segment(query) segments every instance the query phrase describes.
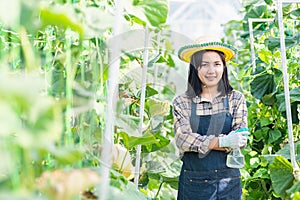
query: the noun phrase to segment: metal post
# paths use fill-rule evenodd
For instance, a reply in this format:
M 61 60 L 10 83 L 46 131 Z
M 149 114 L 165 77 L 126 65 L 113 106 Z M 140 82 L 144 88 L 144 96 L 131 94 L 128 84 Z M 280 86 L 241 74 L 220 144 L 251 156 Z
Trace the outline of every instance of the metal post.
M 146 79 L 148 64 L 148 48 L 149 36 L 148 29 L 146 26 L 145 31 L 145 38 L 144 47 L 143 60 L 142 79 L 141 95 L 140 102 L 140 114 L 139 112 L 140 119 L 138 131 L 139 131 L 139 135 L 142 136 L 143 134 L 143 129 L 142 131 L 143 124 L 144 112 L 144 108 L 146 89 Z M 141 150 L 141 145 L 138 145 L 136 151 L 135 171 L 134 183 L 137 185 L 139 180 L 140 170 Z
M 101 154 L 101 183 L 99 189 L 101 196 L 99 194 L 99 200 L 105 200 L 107 199 L 110 182 L 110 176 L 111 160 L 112 150 L 114 142 L 114 122 L 116 106 L 115 96 L 118 91 L 118 83 L 120 60 L 120 46 L 114 42 L 111 48 L 111 52 L 109 65 L 109 74 L 107 90 L 107 100 L 105 125 L 104 134 L 102 142 L 103 148 Z M 114 36 L 120 33 L 121 26 L 122 12 L 122 8 L 120 0 L 115 0 L 115 13 L 116 13 L 114 26 L 113 27 L 113 34 Z
M 233 30 L 232 32 L 233 34 L 233 38 L 235 42 L 238 40 L 237 37 L 237 31 Z M 238 86 L 238 90 L 241 91 L 241 88 L 240 81 L 238 81 L 237 86 Z M 238 58 L 239 60 L 238 55 L 239 54 L 236 54 L 235 57 L 235 62 L 238 63 Z M 237 66 L 236 71 L 238 75 L 239 73 L 239 69 Z
M 253 22 L 269 22 L 274 21 L 274 19 L 268 18 L 248 18 L 248 22 L 250 38 L 251 57 L 252 63 L 252 71 L 254 72 L 256 69 L 256 59 L 255 54 L 254 41 L 253 26 Z
M 277 1 L 278 19 L 279 26 L 280 40 L 280 45 L 282 62 L 282 66 L 284 82 L 285 101 L 286 109 L 287 120 L 288 130 L 289 142 L 290 148 L 290 152 L 291 162 L 293 167 L 294 173 L 295 178 L 299 180 L 300 177 L 299 172 L 299 167 L 297 164 L 295 156 L 294 142 L 293 137 L 292 117 L 291 112 L 290 101 L 289 80 L 287 69 L 286 60 L 285 36 L 284 33 L 283 20 L 282 3 L 293 3 L 297 2 L 300 3 L 300 0 L 296 1 L 294 0 L 287 1 L 279 0 Z

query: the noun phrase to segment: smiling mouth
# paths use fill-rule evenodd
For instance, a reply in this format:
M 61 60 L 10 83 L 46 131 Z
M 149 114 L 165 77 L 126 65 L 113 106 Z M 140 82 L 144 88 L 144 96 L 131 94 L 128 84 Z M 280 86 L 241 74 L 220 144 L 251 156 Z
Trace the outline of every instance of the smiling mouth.
M 217 77 L 213 76 L 208 76 L 210 77 L 207 77 L 205 78 L 209 80 L 213 80 Z

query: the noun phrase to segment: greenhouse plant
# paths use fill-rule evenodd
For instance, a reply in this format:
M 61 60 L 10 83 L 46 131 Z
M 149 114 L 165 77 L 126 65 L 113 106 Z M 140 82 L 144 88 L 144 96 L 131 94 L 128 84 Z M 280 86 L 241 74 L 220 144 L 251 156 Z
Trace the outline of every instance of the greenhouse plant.
M 0 143 L 0 199 L 32 200 L 37 199 L 47 200 L 108 199 L 141 200 L 145 199 L 169 200 L 177 198 L 178 178 L 182 164 L 174 140 L 172 101 L 178 91 L 178 80 L 185 80 L 182 66 L 178 62 L 176 48 L 182 40 L 194 39 L 172 30 L 166 22 L 170 9 L 168 0 L 12 0 L 8 1 L 0 0 Z M 230 67 L 238 70 L 231 70 L 229 75 L 235 89 L 244 93 L 247 101 L 249 134 L 248 145 L 241 151 L 245 157 L 245 166 L 241 170 L 243 193 L 243 199 L 249 200 L 256 199 L 300 199 L 300 121 L 300 1 L 283 2 L 279 0 L 243 0 L 242 19 L 228 21 L 224 26 L 224 39 L 238 48 L 238 59 L 229 62 Z M 290 105 L 286 104 L 288 94 Z M 286 45 L 283 51 L 282 41 Z M 285 71 L 288 77 L 286 81 Z

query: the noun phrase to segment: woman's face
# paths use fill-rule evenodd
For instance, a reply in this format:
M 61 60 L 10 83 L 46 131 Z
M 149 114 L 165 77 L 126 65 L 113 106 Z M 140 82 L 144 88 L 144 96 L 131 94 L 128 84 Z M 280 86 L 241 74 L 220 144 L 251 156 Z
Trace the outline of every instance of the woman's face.
M 201 81 L 206 87 L 211 87 L 209 88 L 216 87 L 217 89 L 220 80 L 221 80 L 224 69 L 224 66 L 220 56 L 218 53 L 211 51 L 209 51 L 204 53 L 202 58 L 202 62 L 198 68 L 198 75 Z

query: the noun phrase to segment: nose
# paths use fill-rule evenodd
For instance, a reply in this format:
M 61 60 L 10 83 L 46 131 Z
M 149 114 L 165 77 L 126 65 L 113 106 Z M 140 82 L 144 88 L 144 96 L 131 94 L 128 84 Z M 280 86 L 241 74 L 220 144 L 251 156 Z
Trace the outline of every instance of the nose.
M 213 65 L 209 65 L 207 71 L 209 73 L 213 73 L 214 71 L 214 66 Z

